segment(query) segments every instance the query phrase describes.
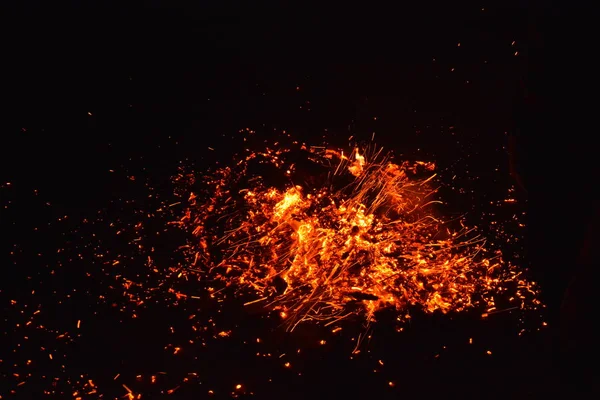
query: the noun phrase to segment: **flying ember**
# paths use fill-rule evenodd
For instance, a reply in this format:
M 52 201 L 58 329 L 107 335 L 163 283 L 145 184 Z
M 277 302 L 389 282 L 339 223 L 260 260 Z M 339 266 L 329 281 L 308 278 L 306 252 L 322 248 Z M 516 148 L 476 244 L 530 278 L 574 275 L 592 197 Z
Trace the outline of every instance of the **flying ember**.
M 434 163 L 397 161 L 392 154 L 370 146 L 351 148 L 347 151 L 322 147 L 311 147 L 296 142 L 287 148 L 269 147 L 262 151 L 247 150 L 235 163 L 203 175 L 181 174 L 174 179 L 180 186 L 179 194 L 188 199 L 183 215 L 175 224 L 191 235 L 185 250 L 190 272 L 234 292 L 248 304 L 262 303 L 266 309 L 278 312 L 289 330 L 293 330 L 299 323 L 311 321 L 327 325 L 352 316 L 362 318 L 368 323 L 376 320 L 378 311 L 386 309 L 395 310 L 400 321 L 411 309 L 419 309 L 426 313 L 447 313 L 479 308 L 483 314 L 496 308 L 495 298 L 508 292 L 510 299 L 507 307 L 525 309 L 530 304 L 537 304 L 535 285 L 525 279 L 516 267 L 503 259 L 500 250 L 487 245 L 486 239 L 462 218 L 447 219 L 441 216 Z

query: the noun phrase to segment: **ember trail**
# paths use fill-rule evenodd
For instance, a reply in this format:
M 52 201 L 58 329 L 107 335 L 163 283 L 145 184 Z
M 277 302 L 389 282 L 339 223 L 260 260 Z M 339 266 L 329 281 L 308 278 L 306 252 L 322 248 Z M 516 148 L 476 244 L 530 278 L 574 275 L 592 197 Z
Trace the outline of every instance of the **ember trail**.
M 328 325 L 351 316 L 358 316 L 370 322 L 375 320 L 377 312 L 384 309 L 395 309 L 401 322 L 410 309 L 418 308 L 425 312 L 459 312 L 475 307 L 484 313 L 496 310 L 495 295 L 508 299 L 506 307 L 525 309 L 537 292 L 533 283 L 527 282 L 516 267 L 503 260 L 500 251 L 486 247 L 486 239 L 460 219 L 449 220 L 439 217 L 435 165 L 428 162 L 397 162 L 391 154 L 371 146 L 361 150 L 357 147 L 346 151 L 295 144 L 286 148 L 270 147 L 258 152 L 247 150 L 243 157 L 230 166 L 218 169 L 208 176 L 196 177 L 191 174 L 179 174 L 175 180 L 183 186 L 188 201 L 183 217 L 176 221 L 180 228 L 193 235 L 184 250 L 191 270 L 234 291 L 249 304 L 262 303 L 266 308 L 278 311 L 290 331 L 301 322 L 311 321 Z

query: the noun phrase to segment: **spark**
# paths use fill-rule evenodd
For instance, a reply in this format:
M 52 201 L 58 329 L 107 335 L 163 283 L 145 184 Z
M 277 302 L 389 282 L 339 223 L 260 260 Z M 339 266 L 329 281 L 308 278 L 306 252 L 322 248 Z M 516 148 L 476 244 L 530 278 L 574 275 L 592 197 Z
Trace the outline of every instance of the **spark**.
M 113 242 L 100 238 L 101 230 L 93 228 L 85 242 L 94 251 L 94 260 L 83 272 L 86 278 L 111 277 L 108 286 L 101 286 L 96 300 L 132 318 L 145 318 L 141 308 L 151 311 L 154 303 L 181 308 L 183 321 L 166 323 L 164 329 L 172 339 L 160 346 L 179 364 L 195 354 L 194 346 L 210 346 L 212 342 L 253 344 L 252 354 L 274 363 L 272 367 L 303 375 L 305 349 L 274 349 L 273 330 L 254 332 L 251 337 L 228 312 L 230 306 L 243 308 L 250 315 L 262 313 L 257 323 L 269 321 L 290 332 L 302 324 L 318 324 L 324 329 L 308 340 L 325 353 L 343 339 L 350 339 L 349 358 L 355 360 L 370 353 L 368 346 L 380 315 L 390 310 L 398 333 L 410 328 L 407 323 L 415 313 L 448 314 L 470 311 L 487 319 L 499 313 L 512 314 L 540 306 L 538 285 L 525 279 L 524 271 L 506 260 L 494 243 L 503 233 L 497 219 L 484 231 L 468 223 L 479 216 L 444 218 L 445 203 L 438 192 L 444 174 L 433 162 L 399 160 L 373 143 L 374 132 L 370 144 L 362 147 L 335 148 L 297 143 L 268 143 L 245 150 L 229 164 L 217 164 L 209 171 L 185 171 L 184 167 L 173 179 L 174 191 L 156 199 L 156 209 L 134 207 L 136 217 L 124 222 L 125 215 L 108 218 L 105 212 L 83 218 L 81 224 L 90 228 L 104 218 Z M 93 329 L 94 319 L 87 318 L 88 329 L 81 330 L 82 319 L 57 329 L 35 321 L 48 315 L 38 303 L 27 304 L 21 298 L 9 301 L 23 319 L 13 329 L 26 330 L 14 349 L 40 342 L 40 359 L 23 352 L 22 365 L 31 368 L 51 362 L 64 376 L 49 379 L 45 394 L 58 394 L 66 384 L 75 399 L 94 395 L 105 398 L 110 387 L 128 399 L 141 399 L 144 382 L 163 394 L 174 394 L 198 373 L 162 379 L 166 372 L 148 371 L 108 372 L 107 379 L 68 371 L 72 351 L 67 346 Z M 247 393 L 245 378 L 231 376 L 227 387 L 234 388 L 234 397 Z M 10 376 L 16 387 L 31 385 L 30 375 L 18 370 Z M 520 205 L 515 194 L 509 191 L 509 196 L 491 205 L 510 208 Z M 66 246 L 56 250 L 60 258 L 83 258 L 83 249 L 70 254 Z M 134 252 L 114 250 L 101 242 L 130 245 Z M 141 184 L 140 174 L 125 173 L 129 185 Z M 372 358 L 377 371 L 383 370 L 385 355 Z M 174 246 L 162 248 L 161 240 L 168 235 Z M 491 356 L 491 350 L 481 350 L 473 349 L 484 357 Z M 48 340 L 32 340 L 38 335 L 48 335 Z M 68 332 L 75 324 L 77 332 L 74 336 Z M 155 228 L 158 242 L 151 243 Z M 67 304 L 65 298 L 58 298 L 58 304 Z M 355 332 L 354 323 L 363 332 Z M 61 213 L 59 221 L 68 220 Z
M 302 146 L 298 149 L 283 147 L 255 151 L 249 150 L 236 162 L 199 179 L 205 188 L 191 193 L 177 225 L 195 238 L 184 250 L 193 266 L 201 259 L 204 266 L 194 271 L 200 278 L 221 283 L 222 289 L 233 288 L 246 305 L 261 303 L 264 308 L 276 311 L 289 331 L 306 322 L 328 325 L 352 317 L 362 317 L 369 323 L 375 321 L 377 313 L 385 309 L 395 309 L 401 317 L 408 309 L 417 308 L 426 313 L 460 312 L 475 307 L 482 309 L 484 318 L 494 312 L 493 295 L 521 281 L 516 267 L 504 261 L 499 250 L 487 246 L 486 238 L 463 220 L 444 220 L 436 209 L 442 202 L 437 196 L 438 184 L 435 163 L 396 161 L 392 155 L 373 145 L 347 150 Z M 307 171 L 296 170 L 288 159 L 302 157 L 307 161 Z M 504 311 L 524 307 L 526 296 L 520 293 Z M 533 283 L 521 282 L 534 297 L 538 291 Z M 197 178 L 181 175 L 176 180 L 196 182 Z M 269 181 L 265 176 L 278 174 L 284 179 Z

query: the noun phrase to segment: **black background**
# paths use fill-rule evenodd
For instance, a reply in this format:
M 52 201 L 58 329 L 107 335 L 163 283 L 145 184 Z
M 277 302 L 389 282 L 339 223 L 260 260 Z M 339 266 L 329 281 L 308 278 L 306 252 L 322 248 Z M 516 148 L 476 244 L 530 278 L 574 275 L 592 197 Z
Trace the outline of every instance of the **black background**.
M 357 5 L 323 6 L 267 2 L 247 4 L 208 2 L 163 5 L 158 2 L 124 6 L 72 4 L 68 7 L 47 9 L 34 6 L 4 13 L 2 27 L 2 169 L 2 253 L 7 254 L 19 247 L 19 255 L 3 260 L 2 306 L 12 327 L 9 298 L 26 299 L 31 288 L 52 285 L 66 291 L 83 283 L 68 272 L 43 285 L 35 283 L 55 261 L 54 249 L 62 246 L 61 228 L 47 225 L 61 215 L 87 216 L 119 196 L 144 196 L 123 176 L 144 174 L 157 182 L 166 181 L 184 158 L 203 168 L 232 153 L 234 132 L 247 127 L 263 133 L 284 128 L 305 142 L 344 142 L 351 134 L 368 140 L 375 131 L 377 142 L 399 153 L 429 159 L 479 179 L 468 180 L 474 198 L 482 202 L 499 197 L 507 184 L 516 184 L 519 198 L 528 204 L 525 254 L 534 280 L 541 282 L 549 329 L 518 339 L 509 321 L 501 318 L 485 324 L 469 315 L 450 320 L 422 317 L 405 336 L 395 337 L 384 329 L 372 344 L 373 354 L 391 354 L 384 378 L 371 374 L 372 365 L 368 361 L 342 362 L 343 345 L 313 361 L 308 355 L 302 380 L 277 372 L 272 386 L 262 383 L 254 357 L 222 344 L 209 352 L 213 367 L 202 366 L 215 386 L 231 387 L 232 375 L 256 374 L 253 390 L 256 398 L 300 398 L 338 395 L 344 398 L 458 395 L 486 397 L 538 398 L 561 390 L 568 394 L 591 390 L 593 342 L 594 240 L 596 163 L 592 119 L 593 89 L 585 40 L 589 35 L 585 10 L 570 10 L 556 2 L 522 2 L 427 3 L 389 7 Z M 75 370 L 108 378 L 117 369 L 179 368 L 147 354 L 145 346 L 164 339 L 153 328 L 173 318 L 170 310 L 156 310 L 155 321 L 125 326 L 110 317 L 80 341 Z M 447 357 L 433 358 L 441 345 L 464 341 L 470 332 L 478 333 L 494 351 L 494 357 L 456 345 Z M 187 389 L 181 398 L 203 398 L 208 386 Z M 8 328 L 4 335 L 8 355 L 15 339 Z M 74 318 L 56 310 L 56 320 L 66 324 Z M 52 303 L 50 290 L 35 301 Z M 76 311 L 92 313 L 93 301 Z M 36 398 L 19 390 L 12 398 Z M 11 366 L 4 362 L 1 373 L 11 375 Z M 142 336 L 144 345 L 126 352 Z M 388 379 L 399 382 L 395 388 L 386 387 Z M 37 391 L 34 383 L 25 390 Z

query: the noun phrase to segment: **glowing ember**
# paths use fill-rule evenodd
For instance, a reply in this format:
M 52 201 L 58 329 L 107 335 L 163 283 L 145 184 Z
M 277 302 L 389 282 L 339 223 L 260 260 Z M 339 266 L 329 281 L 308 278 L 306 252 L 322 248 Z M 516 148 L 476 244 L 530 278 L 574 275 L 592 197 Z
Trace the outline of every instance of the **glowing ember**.
M 184 196 L 189 196 L 184 215 L 176 224 L 194 236 L 184 250 L 194 273 L 232 288 L 250 304 L 261 302 L 270 309 L 277 310 L 290 330 L 305 320 L 329 324 L 352 315 L 362 316 L 370 323 L 379 310 L 396 309 L 401 319 L 412 306 L 427 313 L 460 311 L 479 306 L 485 313 L 495 310 L 494 296 L 511 288 L 516 292 L 511 298 L 513 308 L 525 308 L 525 292 L 535 295 L 534 286 L 524 280 L 513 266 L 503 260 L 499 250 L 487 248 L 485 239 L 461 219 L 445 220 L 437 215 L 434 164 L 425 162 L 398 162 L 381 150 L 353 148 L 350 153 L 319 147 L 307 147 L 294 142 L 293 146 L 282 149 L 268 148 L 263 152 L 246 151 L 246 155 L 232 166 L 219 169 L 197 181 L 192 174 L 181 174 L 175 180 L 184 185 Z M 190 184 L 193 192 L 185 194 Z
M 367 326 L 386 310 L 401 324 L 414 311 L 447 313 L 471 310 L 486 318 L 503 311 L 540 307 L 535 286 L 513 265 L 463 217 L 444 219 L 433 163 L 398 161 L 378 148 L 351 146 L 348 151 L 323 147 L 310 147 L 290 140 L 289 134 L 278 135 L 277 140 L 289 144 L 256 145 L 253 131 L 245 131 L 244 142 L 250 148 L 230 164 L 211 171 L 180 172 L 166 191 L 159 191 L 130 170 L 121 177 L 131 186 L 142 187 L 142 199 L 117 201 L 110 207 L 71 225 L 69 237 L 57 250 L 60 262 L 40 276 L 39 286 L 8 299 L 9 319 L 16 322 L 9 330 L 17 339 L 12 353 L 0 360 L 0 375 L 13 381 L 13 394 L 43 386 L 46 394 L 61 396 L 136 399 L 148 395 L 180 395 L 191 382 L 207 394 L 229 393 L 234 397 L 252 395 L 252 389 L 277 378 L 280 370 L 298 377 L 320 363 L 307 365 L 317 352 L 334 355 L 335 365 L 352 370 L 334 354 L 341 349 L 344 360 L 361 358 L 374 364 L 373 373 L 394 370 L 393 356 L 358 349 L 363 341 L 369 342 L 378 328 Z M 78 372 L 79 345 L 95 348 L 105 333 L 132 324 L 152 322 L 159 332 L 155 344 L 138 340 L 138 335 L 119 337 L 134 356 L 158 349 L 155 366 L 145 366 L 152 359 L 142 357 L 137 368 L 112 368 L 104 374 Z M 249 369 L 255 369 L 255 356 L 265 370 L 259 375 L 230 374 L 231 366 L 205 362 L 218 356 L 237 360 L 241 349 L 253 357 Z M 519 237 L 506 231 L 494 217 L 486 235 L 501 246 L 518 242 Z M 304 321 L 319 324 L 327 328 L 302 330 L 292 341 L 282 345 L 282 331 L 274 329 L 280 322 L 290 331 Z M 481 356 L 492 359 L 492 346 L 470 332 L 460 339 Z M 56 289 L 74 277 L 92 283 L 85 292 L 76 287 L 66 291 Z M 259 318 L 260 324 L 244 321 L 254 307 L 267 311 L 276 321 Z M 510 189 L 507 198 L 492 204 L 511 210 L 517 200 Z M 58 235 L 70 226 L 71 217 L 60 214 L 56 222 Z M 392 388 L 401 386 L 397 376 L 384 376 L 382 383 Z M 49 365 L 61 367 L 60 381 L 46 372 Z M 93 316 L 83 313 L 82 303 L 97 308 Z M 54 310 L 62 310 L 68 318 L 61 323 Z M 344 324 L 339 321 L 351 318 L 367 324 Z M 28 253 L 15 246 L 15 257 Z M 88 349 L 89 359 L 103 358 Z M 51 290 L 57 297 L 39 297 Z M 181 371 L 182 362 L 189 366 L 189 372 Z M 408 330 L 399 325 L 397 333 Z M 112 335 L 107 346 L 113 349 Z M 240 313 L 241 304 L 248 306 Z

